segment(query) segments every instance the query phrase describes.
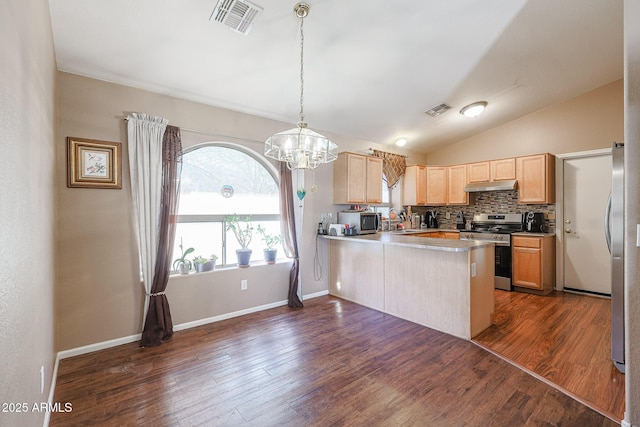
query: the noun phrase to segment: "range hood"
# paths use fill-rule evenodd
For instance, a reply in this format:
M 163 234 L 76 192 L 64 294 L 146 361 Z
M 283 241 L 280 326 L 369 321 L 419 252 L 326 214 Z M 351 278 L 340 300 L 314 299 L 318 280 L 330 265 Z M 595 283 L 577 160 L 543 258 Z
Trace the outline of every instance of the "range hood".
M 496 191 L 515 190 L 517 187 L 517 180 L 504 180 L 506 181 L 486 182 L 482 182 L 470 183 L 465 186 L 464 191 L 467 192 L 475 192 Z

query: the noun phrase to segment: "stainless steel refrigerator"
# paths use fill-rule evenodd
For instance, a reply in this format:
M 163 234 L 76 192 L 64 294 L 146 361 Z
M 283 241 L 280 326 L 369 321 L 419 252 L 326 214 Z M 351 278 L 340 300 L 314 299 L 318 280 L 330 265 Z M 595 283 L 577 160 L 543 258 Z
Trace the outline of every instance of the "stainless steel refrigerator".
M 611 355 L 614 364 L 620 372 L 625 373 L 624 311 L 624 166 L 623 162 L 624 156 L 624 143 L 614 143 L 612 150 L 612 186 L 610 198 L 605 216 L 605 233 L 611 257 Z

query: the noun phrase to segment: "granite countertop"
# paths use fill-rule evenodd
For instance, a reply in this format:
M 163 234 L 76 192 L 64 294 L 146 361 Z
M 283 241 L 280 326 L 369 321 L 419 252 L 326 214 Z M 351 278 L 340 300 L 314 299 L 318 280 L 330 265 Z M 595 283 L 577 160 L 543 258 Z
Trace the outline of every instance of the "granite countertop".
M 326 235 L 320 236 L 326 239 L 333 240 L 340 240 L 365 243 L 374 244 L 380 244 L 402 246 L 423 249 L 437 250 L 442 251 L 465 252 L 476 249 L 492 246 L 493 242 L 484 242 L 469 240 L 460 240 L 412 236 L 416 233 L 406 233 L 382 232 L 382 233 L 354 236 L 334 236 Z M 434 231 L 444 231 L 436 229 L 428 229 Z M 417 231 L 425 231 L 423 230 L 414 230 Z

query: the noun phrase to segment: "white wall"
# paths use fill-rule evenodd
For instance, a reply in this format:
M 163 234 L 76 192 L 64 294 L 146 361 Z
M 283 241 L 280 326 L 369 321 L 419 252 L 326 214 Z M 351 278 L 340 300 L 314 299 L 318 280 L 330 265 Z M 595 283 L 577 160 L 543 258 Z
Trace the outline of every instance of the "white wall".
M 31 411 L 33 403 L 47 402 L 51 382 L 54 357 L 54 341 L 53 292 L 55 276 L 54 262 L 55 212 L 54 138 L 55 107 L 55 63 L 48 5 L 47 0 L 3 0 L 0 4 L 0 299 L 0 403 L 27 403 L 28 413 L 12 413 L 0 412 L 0 426 L 29 426 L 42 425 L 45 414 Z M 40 390 L 40 366 L 44 366 L 44 394 Z

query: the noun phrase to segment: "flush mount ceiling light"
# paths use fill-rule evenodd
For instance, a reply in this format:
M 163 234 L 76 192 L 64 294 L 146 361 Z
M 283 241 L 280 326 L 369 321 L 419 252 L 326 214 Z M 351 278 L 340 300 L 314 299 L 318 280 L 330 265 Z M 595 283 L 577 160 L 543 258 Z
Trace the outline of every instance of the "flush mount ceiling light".
M 400 138 L 396 140 L 395 145 L 399 147 L 406 145 L 407 141 L 408 140 L 404 138 Z
M 480 115 L 484 111 L 488 104 L 486 101 L 482 101 L 480 102 L 476 102 L 468 105 L 464 107 L 460 110 L 460 114 L 461 114 L 467 117 L 476 117 Z
M 266 140 L 264 154 L 268 157 L 285 162 L 289 169 L 314 169 L 323 163 L 328 163 L 337 159 L 338 146 L 328 138 L 308 129 L 307 124 L 304 120 L 304 108 L 303 104 L 304 96 L 304 38 L 303 27 L 304 19 L 309 13 L 309 5 L 305 3 L 297 3 L 294 7 L 295 16 L 300 18 L 300 42 L 301 46 L 300 55 L 300 120 L 295 128 L 272 135 Z

